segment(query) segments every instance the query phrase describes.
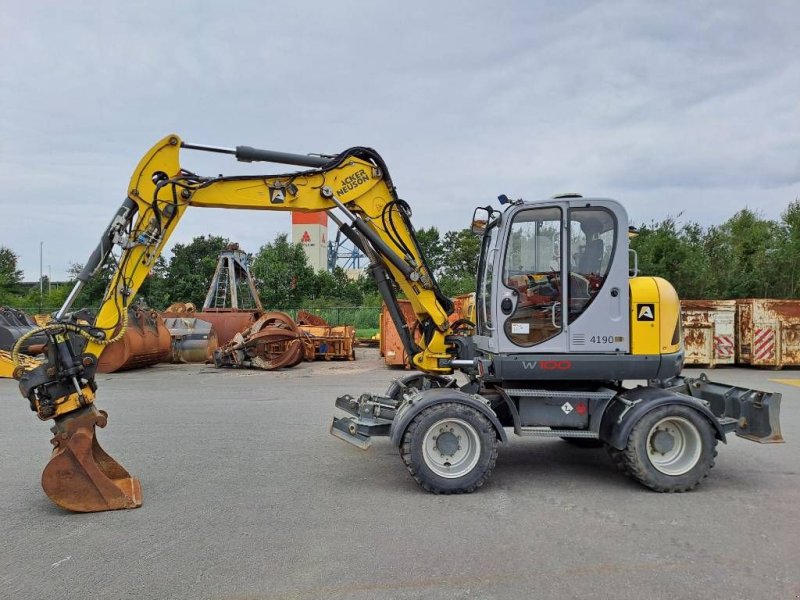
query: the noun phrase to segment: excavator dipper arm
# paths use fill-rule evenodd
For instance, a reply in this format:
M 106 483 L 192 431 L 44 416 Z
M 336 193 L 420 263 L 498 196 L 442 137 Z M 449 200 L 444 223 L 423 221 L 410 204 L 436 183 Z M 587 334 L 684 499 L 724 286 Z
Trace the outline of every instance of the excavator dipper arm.
M 41 478 L 44 490 L 55 503 L 69 510 L 88 512 L 141 506 L 140 483 L 99 447 L 95 435 L 95 425 L 106 426 L 107 414 L 94 408 L 95 366 L 105 347 L 122 336 L 127 324 L 127 309 L 188 207 L 311 212 L 325 211 L 370 259 L 369 271 L 374 277 L 414 367 L 432 374 L 452 373 L 453 350 L 445 339 L 451 332 L 447 317 L 452 310 L 451 301 L 441 293 L 417 243 L 411 223 L 409 206 L 398 197 L 384 162 L 373 149 L 356 147 L 334 156 L 300 155 L 241 147 L 231 149 L 183 143 L 177 135 L 169 135 L 157 143 L 145 155 L 134 170 L 126 197 L 86 264 L 68 298 L 52 323 L 41 329 L 47 336 L 46 362 L 34 368 L 18 370 L 21 391 L 41 420 L 54 419 L 53 455 Z M 202 177 L 181 168 L 179 157 L 182 148 L 235 155 L 239 161 L 261 161 L 304 166 L 306 170 L 286 174 L 259 176 Z M 93 325 L 81 325 L 69 312 L 82 287 L 108 259 L 113 260 L 116 267 Z M 416 343 L 399 310 L 395 293 L 399 288 L 411 303 L 422 329 L 421 346 Z M 18 362 L 19 352 L 16 346 L 11 357 Z

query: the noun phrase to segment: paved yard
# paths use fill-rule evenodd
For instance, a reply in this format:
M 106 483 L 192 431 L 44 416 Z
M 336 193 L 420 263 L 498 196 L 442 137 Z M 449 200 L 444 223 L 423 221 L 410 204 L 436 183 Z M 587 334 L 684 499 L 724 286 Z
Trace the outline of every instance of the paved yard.
M 11 380 L 0 380 L 0 537 L 0 597 L 11 599 L 69 599 L 488 598 L 753 598 L 800 598 L 800 390 L 797 372 L 720 369 L 708 373 L 715 379 L 783 392 L 782 422 L 786 445 L 759 445 L 735 437 L 722 447 L 713 473 L 695 492 L 678 495 L 653 494 L 617 473 L 603 450 L 580 450 L 558 440 L 511 439 L 501 450 L 495 474 L 483 490 L 468 496 L 439 497 L 423 492 L 408 475 L 394 447 L 380 439 L 365 453 L 327 435 L 336 394 L 380 391 L 401 372 L 384 369 L 374 350 L 359 350 L 359 361 L 305 364 L 285 372 L 222 371 L 202 366 L 160 366 L 143 371 L 100 376 L 98 405 L 110 413 L 109 425 L 99 436 L 104 447 L 142 481 L 145 504 L 139 510 L 81 515 L 61 512 L 42 493 L 38 477 L 49 456 L 49 426 L 37 420 Z

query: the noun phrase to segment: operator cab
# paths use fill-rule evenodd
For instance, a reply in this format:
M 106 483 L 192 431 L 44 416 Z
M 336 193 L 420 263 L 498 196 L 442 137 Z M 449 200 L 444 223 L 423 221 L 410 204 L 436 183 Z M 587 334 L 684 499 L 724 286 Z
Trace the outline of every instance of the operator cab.
M 586 199 L 573 193 L 538 202 L 508 202 L 506 210 L 501 213 L 489 207 L 476 209 L 472 230 L 483 236 L 476 301 L 477 333 L 475 340 L 478 350 L 488 353 L 518 354 L 545 353 L 551 354 L 602 353 L 624 354 L 629 352 L 628 236 L 619 234 L 628 230 L 627 212 L 617 202 L 607 199 Z

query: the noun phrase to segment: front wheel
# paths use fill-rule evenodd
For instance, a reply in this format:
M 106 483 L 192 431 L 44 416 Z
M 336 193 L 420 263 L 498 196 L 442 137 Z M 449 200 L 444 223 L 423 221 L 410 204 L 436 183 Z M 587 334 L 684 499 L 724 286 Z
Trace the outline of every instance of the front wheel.
M 472 493 L 487 481 L 495 465 L 498 451 L 498 440 L 494 428 L 488 419 L 475 408 L 456 402 L 447 402 L 426 408 L 414 418 L 404 433 L 400 450 L 403 460 L 414 479 L 426 490 L 438 494 Z
M 708 420 L 693 408 L 680 405 L 667 405 L 645 414 L 632 429 L 625 449 L 612 455 L 626 473 L 647 487 L 660 492 L 685 492 L 694 488 L 707 476 L 714 463 L 717 441 Z

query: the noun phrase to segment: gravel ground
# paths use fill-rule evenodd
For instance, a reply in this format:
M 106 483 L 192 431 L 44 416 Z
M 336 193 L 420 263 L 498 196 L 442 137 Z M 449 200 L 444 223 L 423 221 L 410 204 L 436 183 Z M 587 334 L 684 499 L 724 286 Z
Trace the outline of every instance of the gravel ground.
M 287 371 L 273 373 L 162 365 L 142 371 L 99 376 L 98 405 L 110 413 L 109 426 L 98 435 L 104 447 L 143 482 L 144 506 L 138 510 L 89 514 L 67 514 L 51 504 L 41 490 L 38 477 L 49 456 L 48 427 L 29 412 L 13 381 L 0 379 L 0 457 L 0 597 L 11 599 L 104 599 L 509 598 L 705 598 L 800 598 L 800 387 L 779 380 L 800 382 L 800 372 L 727 369 L 711 370 L 712 379 L 783 392 L 782 424 L 786 445 L 758 445 L 735 437 L 722 447 L 712 475 L 692 493 L 673 495 L 652 493 L 617 473 L 603 450 L 581 450 L 558 440 L 512 439 L 501 451 L 495 472 L 486 487 L 471 496 L 439 497 L 423 492 L 412 480 L 389 441 L 379 439 L 365 453 L 327 434 L 336 395 L 381 390 L 403 372 L 384 369 L 374 349 L 358 350 L 358 361 L 306 363 Z

